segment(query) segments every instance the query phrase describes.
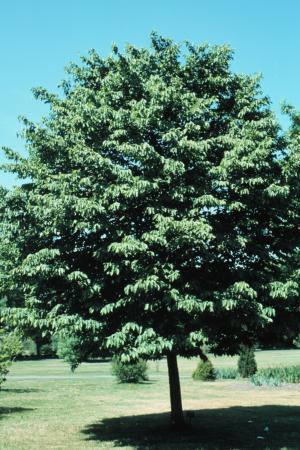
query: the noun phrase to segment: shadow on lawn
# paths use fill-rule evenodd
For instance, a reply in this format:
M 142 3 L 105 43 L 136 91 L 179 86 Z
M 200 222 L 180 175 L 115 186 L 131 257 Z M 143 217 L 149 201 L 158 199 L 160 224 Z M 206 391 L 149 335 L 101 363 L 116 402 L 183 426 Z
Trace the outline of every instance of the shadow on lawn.
M 39 392 L 43 391 L 41 389 L 31 388 L 23 388 L 25 389 L 17 388 L 3 388 L 2 387 L 1 392 L 14 393 L 28 393 Z
M 201 450 L 219 450 L 232 449 L 236 450 L 255 449 L 267 449 L 278 450 L 284 447 L 288 450 L 300 450 L 300 407 L 290 406 L 268 405 L 257 407 L 233 407 L 225 409 L 215 409 L 194 411 L 195 416 L 192 420 L 192 425 L 183 432 L 174 432 L 169 429 L 169 415 L 165 413 L 104 419 L 98 423 L 87 426 L 82 432 L 86 435 L 86 439 L 90 441 L 111 441 L 111 447 L 131 446 L 137 450 L 169 450 L 184 450 L 188 449 Z
M 3 416 L 12 414 L 17 413 L 23 413 L 31 411 L 32 411 L 36 408 L 31 408 L 13 407 L 0 407 L 0 420 L 1 420 Z

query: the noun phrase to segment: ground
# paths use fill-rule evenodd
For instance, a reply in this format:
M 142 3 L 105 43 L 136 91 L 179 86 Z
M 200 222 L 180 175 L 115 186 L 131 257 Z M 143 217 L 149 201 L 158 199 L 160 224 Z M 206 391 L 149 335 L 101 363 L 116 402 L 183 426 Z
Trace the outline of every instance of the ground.
M 180 360 L 183 403 L 185 411 L 194 411 L 194 417 L 188 419 L 191 423 L 190 428 L 183 433 L 170 432 L 168 425 L 169 398 L 166 362 L 150 363 L 149 382 L 137 385 L 118 384 L 111 375 L 109 362 L 83 363 L 73 375 L 66 364 L 59 360 L 26 361 L 14 363 L 10 376 L 0 392 L 0 450 L 77 450 L 88 449 L 183 450 L 187 449 L 200 450 L 221 449 L 240 450 L 249 449 L 280 450 L 300 450 L 300 385 L 271 388 L 255 387 L 247 381 L 230 380 L 211 382 L 197 382 L 190 378 L 198 360 Z M 300 350 L 283 351 L 263 351 L 256 354 L 259 367 L 300 364 Z M 215 367 L 236 366 L 236 358 L 223 357 L 212 359 Z

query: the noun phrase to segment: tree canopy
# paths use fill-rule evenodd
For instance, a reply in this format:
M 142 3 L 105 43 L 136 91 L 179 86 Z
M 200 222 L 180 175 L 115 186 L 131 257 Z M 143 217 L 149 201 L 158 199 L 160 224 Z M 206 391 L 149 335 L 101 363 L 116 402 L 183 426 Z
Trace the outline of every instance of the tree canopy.
M 2 194 L 1 223 L 1 253 L 6 258 L 2 289 L 18 295 L 18 308 L 6 312 L 18 324 L 83 336 L 126 361 L 169 356 L 169 371 L 176 371 L 176 355 L 187 356 L 200 355 L 206 343 L 215 354 L 236 353 L 241 343 L 252 345 L 259 331 L 272 320 L 278 307 L 287 308 L 291 301 L 287 291 L 299 292 L 297 280 L 290 284 L 282 276 L 282 266 L 298 245 L 295 231 L 300 224 L 295 211 L 297 203 L 293 188 L 297 174 L 268 98 L 262 94 L 258 77 L 233 73 L 230 67 L 232 52 L 227 46 L 181 45 L 152 33 L 150 50 L 129 45 L 122 53 L 115 45 L 110 56 L 103 58 L 93 50 L 78 64 L 71 64 L 67 70 L 68 76 L 61 84 L 62 95 L 54 95 L 41 88 L 34 89 L 35 96 L 49 105 L 50 112 L 38 125 L 24 118 L 24 135 L 28 151 L 27 158 L 5 149 L 12 162 L 5 167 L 25 179 L 22 185 Z M 299 146 L 294 145 L 294 155 L 299 154 Z

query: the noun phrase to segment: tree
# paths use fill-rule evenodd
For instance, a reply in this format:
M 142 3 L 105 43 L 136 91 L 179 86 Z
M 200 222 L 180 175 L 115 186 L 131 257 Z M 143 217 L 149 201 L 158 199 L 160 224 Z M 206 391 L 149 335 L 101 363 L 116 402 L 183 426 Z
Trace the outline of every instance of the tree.
M 14 243 L 19 258 L 5 276 L 21 292 L 25 307 L 7 310 L 6 316 L 21 326 L 34 326 L 46 331 L 82 335 L 126 362 L 166 356 L 169 373 L 172 423 L 178 427 L 184 425 L 177 358 L 203 354 L 202 347 L 207 344 L 215 354 L 237 353 L 241 343 L 252 345 L 259 330 L 272 320 L 279 302 L 269 295 L 273 285 L 280 277 L 280 265 L 295 244 L 292 227 L 288 228 L 289 188 L 283 169 L 286 159 L 285 144 L 267 98 L 261 94 L 258 77 L 234 74 L 229 67 L 233 52 L 226 46 L 186 45 L 186 51 L 168 39 L 152 34 L 152 49 L 137 49 L 129 44 L 122 54 L 115 45 L 110 57 L 102 58 L 93 50 L 79 65 L 73 64 L 68 68 L 68 77 L 61 85 L 63 93 L 60 97 L 40 88 L 34 90 L 35 96 L 49 104 L 50 112 L 38 125 L 24 119 L 28 155 L 26 159 L 7 149 L 6 154 L 12 161 L 7 168 L 25 179 L 25 183 L 5 195 L 6 207 L 2 217 L 1 232 L 7 249 Z
M 290 126 L 285 134 L 286 148 L 286 154 L 282 161 L 282 170 L 285 181 L 288 188 L 288 207 L 286 218 L 286 239 L 287 245 L 285 251 L 285 257 L 280 260 L 280 276 L 277 281 L 272 283 L 270 294 L 274 302 L 277 302 L 276 315 L 273 320 L 265 329 L 261 330 L 258 336 L 260 344 L 265 347 L 290 347 L 295 345 L 295 339 L 300 332 L 300 308 L 299 293 L 300 273 L 299 269 L 300 265 L 300 252 L 299 237 L 300 215 L 300 206 L 299 202 L 300 194 L 299 174 L 300 168 L 300 114 L 292 105 L 285 104 L 282 111 L 290 117 Z

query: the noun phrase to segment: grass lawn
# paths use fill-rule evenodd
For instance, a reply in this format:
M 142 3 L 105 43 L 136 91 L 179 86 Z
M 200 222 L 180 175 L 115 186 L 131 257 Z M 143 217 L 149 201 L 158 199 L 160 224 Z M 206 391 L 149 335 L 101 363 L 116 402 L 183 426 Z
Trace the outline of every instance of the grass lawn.
M 194 360 L 180 360 L 180 368 L 184 409 L 196 412 L 190 430 L 183 433 L 170 432 L 168 426 L 169 396 L 166 361 L 151 362 L 149 382 L 137 385 L 119 385 L 110 374 L 110 363 L 84 363 L 73 376 L 66 364 L 59 360 L 26 361 L 14 363 L 8 380 L 0 392 L 0 450 L 31 450 L 53 449 L 57 450 L 106 449 L 167 450 L 204 449 L 229 449 L 233 450 L 256 449 L 300 449 L 300 385 L 293 385 L 274 388 L 256 387 L 246 381 L 230 380 L 211 382 L 196 382 L 191 379 L 191 374 L 198 362 Z M 257 352 L 258 367 L 300 364 L 300 350 Z M 215 367 L 236 366 L 236 358 L 211 358 Z

